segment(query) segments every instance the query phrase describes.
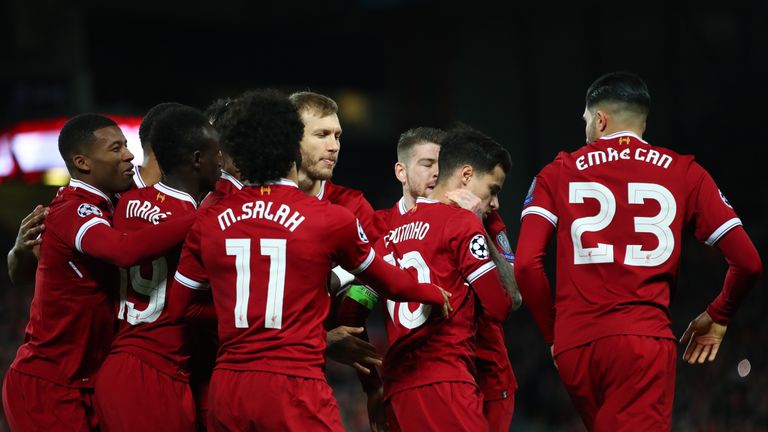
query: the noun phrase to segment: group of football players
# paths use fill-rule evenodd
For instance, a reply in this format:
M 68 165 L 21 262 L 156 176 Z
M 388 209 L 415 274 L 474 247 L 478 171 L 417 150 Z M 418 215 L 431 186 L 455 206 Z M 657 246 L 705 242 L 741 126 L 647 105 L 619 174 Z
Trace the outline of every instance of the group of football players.
M 516 261 L 499 212 L 499 194 L 512 164 L 509 152 L 489 136 L 465 126 L 446 131 L 421 126 L 400 135 L 394 171 L 404 193 L 391 209 L 374 210 L 360 191 L 330 182 L 339 157 L 341 129 L 337 105 L 330 97 L 308 91 L 286 95 L 273 90 L 257 90 L 214 102 L 205 112 L 173 102 L 153 107 L 142 120 L 140 139 L 145 155 L 143 165 L 135 168 L 122 131 L 113 120 L 97 114 L 81 114 L 68 121 L 59 134 L 59 149 L 72 179 L 47 207 L 39 206 L 22 222 L 17 243 L 9 254 L 9 273 L 15 284 L 34 282 L 35 291 L 24 341 L 3 381 L 3 407 L 12 430 L 343 431 L 338 407 L 324 376 L 326 357 L 355 367 L 367 397 L 370 424 L 373 431 L 507 431 L 513 417 L 516 382 L 507 354 L 502 324 L 524 298 L 549 345 L 565 387 L 589 430 L 670 430 L 677 344 L 670 327 L 669 302 L 677 274 L 682 228 L 692 226 L 698 239 L 721 250 L 730 265 L 721 293 L 683 335 L 688 363 L 714 361 L 729 318 L 762 271 L 759 256 L 727 200 L 693 158 L 647 144 L 642 138 L 651 100 L 644 82 L 634 74 L 612 73 L 598 78 L 587 91 L 585 113 L 587 145 L 573 152 L 563 152 L 536 177 L 525 201 Z M 383 356 L 367 340 L 365 322 L 371 312 L 384 312 L 389 346 Z M 557 232 L 557 294 L 554 302 L 542 261 L 553 233 Z

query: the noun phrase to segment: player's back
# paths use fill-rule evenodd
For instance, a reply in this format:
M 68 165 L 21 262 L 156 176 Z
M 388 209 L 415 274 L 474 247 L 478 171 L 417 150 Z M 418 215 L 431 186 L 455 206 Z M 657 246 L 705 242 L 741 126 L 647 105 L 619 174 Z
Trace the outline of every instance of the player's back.
M 171 376 L 186 380 L 188 375 L 187 361 L 189 356 L 185 341 L 184 329 L 181 323 L 172 323 L 167 312 L 167 302 L 178 262 L 181 248 L 181 243 L 163 257 L 120 271 L 120 300 L 117 316 L 120 321 L 120 328 L 112 347 L 112 353 L 128 352 Z M 132 190 L 123 194 L 115 212 L 114 226 L 125 232 L 132 232 L 195 212 L 197 207 L 195 199 L 187 193 L 169 187 L 161 182 L 152 186 Z
M 475 296 L 471 294 L 469 284 L 495 267 L 489 257 L 481 223 L 471 212 L 427 199 L 419 198 L 415 207 L 409 211 L 397 211 L 392 213 L 389 232 L 377 243 L 377 250 L 388 254 L 383 258 L 394 265 L 396 259 L 400 266 L 416 274 L 420 282 L 432 282 L 453 294 L 450 301 L 454 310 L 448 319 L 444 319 L 428 305 L 387 301 L 388 318 L 386 324 L 390 348 L 386 355 L 382 369 L 386 397 L 406 389 L 442 381 L 459 381 L 475 383 L 473 362 L 476 306 Z
M 189 236 L 199 236 L 201 258 L 211 286 L 218 319 L 220 346 L 216 369 L 257 370 L 310 378 L 323 379 L 325 333 L 322 324 L 328 312 L 329 297 L 325 288 L 333 264 L 364 266 L 372 259 L 372 251 L 361 242 L 350 246 L 350 236 L 360 239 L 354 217 L 345 209 L 306 195 L 291 182 L 283 181 L 272 185 L 245 187 L 204 212 Z
M 544 217 L 557 226 L 557 311 L 555 329 L 555 350 L 559 352 L 607 335 L 628 334 L 672 338 L 669 308 L 671 292 L 677 277 L 683 226 L 697 219 L 697 236 L 704 239 L 717 233 L 711 221 L 721 220 L 733 211 L 720 199 L 705 198 L 713 206 L 709 209 L 702 208 L 702 182 L 712 178 L 688 155 L 680 155 L 668 149 L 652 146 L 630 132 L 622 132 L 602 138 L 571 153 L 562 153 L 537 176 L 535 184 L 526 200 L 523 215 L 534 214 Z M 702 217 L 701 209 L 712 213 Z
M 98 223 L 109 223 L 113 210 L 110 198 L 89 185 L 73 179 L 72 186 L 63 187 L 51 204 L 46 221 L 46 229 L 43 233 L 35 285 L 35 292 L 30 310 L 30 320 L 25 332 L 25 343 L 20 347 L 13 368 L 65 386 L 93 386 L 91 378 L 107 354 L 114 334 L 114 305 L 118 270 L 114 266 L 83 254 L 79 250 L 82 234 L 91 226 Z

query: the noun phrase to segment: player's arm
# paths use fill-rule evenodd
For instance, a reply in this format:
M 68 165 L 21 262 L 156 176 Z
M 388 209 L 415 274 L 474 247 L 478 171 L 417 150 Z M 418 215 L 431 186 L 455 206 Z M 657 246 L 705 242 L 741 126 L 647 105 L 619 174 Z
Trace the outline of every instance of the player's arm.
M 124 268 L 133 266 L 145 261 L 155 259 L 163 255 L 170 249 L 182 242 L 195 219 L 195 214 L 190 214 L 176 219 L 129 233 L 122 232 L 111 227 L 105 219 L 99 218 L 92 218 L 81 226 L 75 238 L 75 247 L 82 253 Z
M 517 285 L 514 273 L 514 265 L 508 262 L 506 258 L 500 253 L 496 247 L 489 247 L 490 256 L 496 267 L 502 283 L 508 295 L 511 300 L 512 310 L 518 310 L 522 304 L 522 298 Z M 486 236 L 490 239 L 489 235 Z
M 207 274 L 202 265 L 199 246 L 201 235 L 200 225 L 196 224 L 191 228 L 183 246 L 176 273 L 172 284 L 171 291 L 167 306 L 167 310 L 171 322 L 187 322 L 191 321 L 206 322 L 216 322 L 215 308 L 210 293 Z
M 41 205 L 37 205 L 34 210 L 21 221 L 19 231 L 14 246 L 9 253 L 7 258 L 8 264 L 8 270 L 10 279 L 14 285 L 19 286 L 30 285 L 34 283 L 38 255 L 38 251 L 41 240 L 40 236 L 45 228 L 44 221 L 49 209 Z
M 683 357 L 689 364 L 700 363 L 707 361 L 714 361 L 727 328 L 728 321 L 733 316 L 744 297 L 756 283 L 762 272 L 762 264 L 757 250 L 745 231 L 740 225 L 731 230 L 720 239 L 716 246 L 723 254 L 729 266 L 721 292 L 715 300 L 708 306 L 707 310 L 691 322 L 681 339 L 682 344 L 687 344 Z
M 365 284 L 370 286 L 385 297 L 394 301 L 403 302 L 415 302 L 433 305 L 443 306 L 443 315 L 447 316 L 451 309 L 448 299 L 451 295 L 439 287 L 430 283 L 420 283 L 404 270 L 400 269 L 389 264 L 375 254 L 371 248 L 370 263 L 364 269 L 356 273 L 357 278 Z
M 521 292 L 536 323 L 542 333 L 547 344 L 552 344 L 554 329 L 554 308 L 550 284 L 544 269 L 544 258 L 547 246 L 554 232 L 554 227 L 550 221 L 535 214 L 531 214 L 524 217 L 522 221 L 520 235 L 515 256 L 514 272 Z

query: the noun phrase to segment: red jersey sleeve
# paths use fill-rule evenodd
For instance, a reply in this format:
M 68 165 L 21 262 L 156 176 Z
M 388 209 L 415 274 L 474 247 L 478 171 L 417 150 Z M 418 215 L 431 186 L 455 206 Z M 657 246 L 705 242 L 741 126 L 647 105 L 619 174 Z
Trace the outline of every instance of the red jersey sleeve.
M 200 244 L 202 230 L 201 223 L 202 218 L 198 218 L 197 222 L 193 225 L 189 232 L 183 246 L 180 259 L 175 277 L 175 281 L 189 288 L 199 290 L 205 290 L 209 289 L 208 280 L 208 276 L 202 264 Z
M 456 267 L 467 282 L 471 285 L 477 296 L 483 309 L 489 317 L 499 321 L 504 321 L 511 311 L 512 306 L 511 301 L 502 284 L 495 265 L 490 256 L 489 247 L 493 247 L 488 241 L 485 235 L 485 230 L 477 217 L 469 211 L 460 211 L 446 221 L 445 225 L 448 247 L 453 251 Z
M 556 194 L 554 188 L 556 184 L 559 168 L 562 164 L 561 156 L 559 155 L 555 160 L 544 168 L 533 180 L 523 204 L 523 209 L 521 219 L 530 214 L 536 215 L 545 219 L 554 226 L 557 226 L 558 220 L 558 212 L 555 203 L 555 198 Z
M 692 186 L 688 196 L 686 216 L 690 219 L 686 222 L 693 223 L 694 233 L 697 238 L 709 246 L 713 246 L 729 231 L 735 227 L 742 225 L 733 208 L 719 189 L 711 176 L 698 163 L 693 162 L 687 173 L 688 178 L 686 183 Z
M 508 262 L 513 264 L 515 259 L 514 254 L 507 236 L 506 226 L 498 211 L 491 211 L 485 219 L 484 224 L 487 233 L 490 237 L 491 241 L 497 249 L 504 257 Z
M 69 216 L 61 219 L 72 223 L 60 226 L 63 240 L 68 244 L 74 247 L 78 252 L 83 253 L 83 239 L 89 231 L 98 225 L 112 226 L 109 220 L 111 216 L 109 215 L 105 216 L 101 209 L 97 206 L 93 204 L 85 202 L 73 202 L 66 211 L 71 213 Z
M 348 210 L 335 206 L 338 211 L 334 217 L 335 221 L 329 225 L 335 228 L 329 233 L 328 238 L 336 240 L 336 246 L 334 249 L 336 252 L 335 261 L 342 267 L 353 274 L 357 274 L 365 270 L 369 266 L 375 255 L 362 224 Z

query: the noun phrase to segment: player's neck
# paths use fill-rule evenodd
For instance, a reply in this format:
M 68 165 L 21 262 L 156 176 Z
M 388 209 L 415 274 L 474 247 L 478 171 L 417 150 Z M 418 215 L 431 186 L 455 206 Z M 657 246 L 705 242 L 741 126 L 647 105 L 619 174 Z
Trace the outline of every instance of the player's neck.
M 193 197 L 198 201 L 202 198 L 198 180 L 192 176 L 187 176 L 180 174 L 165 175 L 161 180 L 163 184 L 169 187 L 186 193 Z
M 297 175 L 299 189 L 308 195 L 313 196 L 317 195 L 320 192 L 322 184 L 322 180 L 310 178 L 305 172 L 299 171 Z
M 139 173 L 145 185 L 152 185 L 161 181 L 161 172 L 159 166 L 155 157 L 154 153 L 150 153 L 150 154 L 146 156 L 141 167 L 139 169 Z
M 446 183 L 439 183 L 433 190 L 433 191 L 428 198 L 447 204 L 451 203 L 445 194 L 449 191 L 457 188 L 452 186 Z
M 600 137 L 609 136 L 621 132 L 631 132 L 636 135 L 642 139 L 645 127 L 639 127 L 635 124 L 629 125 L 631 124 L 616 124 L 606 128 L 602 133 Z
M 404 188 L 403 195 L 403 199 L 405 206 L 406 210 L 409 210 L 413 208 L 416 204 L 416 198 L 412 196 L 410 192 Z
M 80 175 L 71 175 L 72 180 L 77 180 L 97 189 L 103 193 L 107 195 L 113 194 L 105 188 L 96 183 L 93 178 L 89 175 L 78 174 Z

